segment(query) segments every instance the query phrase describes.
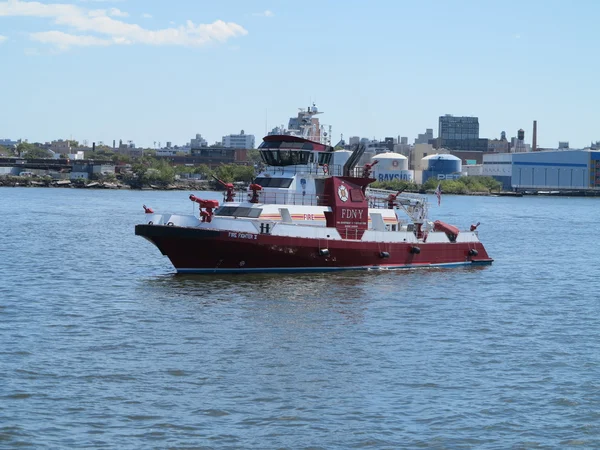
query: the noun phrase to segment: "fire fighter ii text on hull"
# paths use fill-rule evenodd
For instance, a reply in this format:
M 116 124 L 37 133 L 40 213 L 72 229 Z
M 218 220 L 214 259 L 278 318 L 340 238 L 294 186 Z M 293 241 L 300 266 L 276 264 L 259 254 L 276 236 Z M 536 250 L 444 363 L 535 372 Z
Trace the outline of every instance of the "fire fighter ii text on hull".
M 189 196 L 199 207 L 198 215 L 159 214 L 147 209 L 145 223 L 136 226 L 136 234 L 146 238 L 168 257 L 179 273 L 262 272 L 292 272 L 360 269 L 440 267 L 491 264 L 492 260 L 479 240 L 476 224 L 464 231 L 439 221 L 432 222 L 427 219 L 428 206 L 426 197 L 371 189 L 370 164 L 361 169 L 355 169 L 365 147 L 358 146 L 343 166 L 332 164 L 333 148 L 322 139 L 323 133 L 315 137 L 313 116 L 319 112 L 313 107 L 299 113 L 300 128 L 298 133 L 266 136 L 259 149 L 266 168 L 250 186 L 247 193 L 234 193 L 234 185 L 223 183 L 226 190 L 222 204 Z M 236 202 L 236 197 L 248 197 Z

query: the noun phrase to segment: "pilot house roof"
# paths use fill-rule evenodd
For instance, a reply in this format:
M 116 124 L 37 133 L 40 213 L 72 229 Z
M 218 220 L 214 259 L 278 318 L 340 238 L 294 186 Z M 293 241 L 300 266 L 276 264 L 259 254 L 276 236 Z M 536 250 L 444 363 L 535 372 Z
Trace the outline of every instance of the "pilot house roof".
M 293 135 L 268 135 L 263 138 L 263 142 L 259 147 L 259 149 L 275 148 L 290 148 L 302 150 L 333 152 L 333 147 Z

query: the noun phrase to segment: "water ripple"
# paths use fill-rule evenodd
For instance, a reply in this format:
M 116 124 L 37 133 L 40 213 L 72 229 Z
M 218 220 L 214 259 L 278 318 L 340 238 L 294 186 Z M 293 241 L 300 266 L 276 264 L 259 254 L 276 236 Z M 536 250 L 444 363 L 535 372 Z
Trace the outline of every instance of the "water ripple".
M 209 276 L 177 276 L 155 247 L 133 235 L 133 225 L 141 219 L 141 203 L 189 214 L 189 200 L 179 192 L 98 192 L 74 190 L 2 189 L 0 207 L 10 232 L 3 234 L 0 282 L 0 447 L 51 448 L 297 448 L 301 449 L 342 448 L 600 448 L 600 339 L 600 311 L 594 242 L 580 238 L 557 240 L 548 226 L 559 209 L 571 211 L 561 222 L 571 236 L 589 235 L 589 225 L 600 220 L 596 199 L 494 198 L 448 197 L 438 217 L 464 226 L 481 219 L 481 236 L 496 262 L 485 269 L 348 272 L 340 274 Z M 41 215 L 33 205 L 42 201 L 48 213 Z M 567 264 L 565 255 L 579 255 Z

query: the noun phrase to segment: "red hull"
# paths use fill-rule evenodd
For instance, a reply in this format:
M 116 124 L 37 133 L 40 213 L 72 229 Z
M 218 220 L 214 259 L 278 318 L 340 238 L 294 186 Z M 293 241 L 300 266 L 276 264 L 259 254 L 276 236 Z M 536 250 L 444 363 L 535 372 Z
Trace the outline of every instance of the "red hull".
M 382 268 L 403 268 L 484 264 L 491 264 L 492 260 L 481 243 L 390 243 L 330 240 L 236 233 L 225 231 L 155 225 L 137 225 L 135 232 L 155 244 L 163 254 L 169 258 L 179 273 L 190 273 L 296 271 L 310 271 Z M 415 253 L 414 246 L 418 247 L 419 253 Z

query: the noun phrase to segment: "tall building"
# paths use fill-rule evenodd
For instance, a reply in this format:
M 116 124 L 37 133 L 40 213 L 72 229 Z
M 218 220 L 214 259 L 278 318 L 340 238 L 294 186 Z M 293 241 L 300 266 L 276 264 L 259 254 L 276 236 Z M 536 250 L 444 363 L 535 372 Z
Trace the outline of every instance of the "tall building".
M 202 134 L 196 134 L 196 137 L 191 139 L 190 143 L 190 147 L 193 149 L 199 149 L 197 148 L 207 147 L 208 145 L 207 141 L 200 135 Z
M 69 154 L 71 149 L 70 141 L 66 140 L 59 139 L 51 142 L 51 146 L 50 148 L 54 153 L 61 154 Z
M 438 147 L 441 147 L 452 150 L 471 151 L 488 151 L 488 139 L 479 139 L 479 125 L 477 117 L 461 116 L 454 116 L 447 114 L 439 117 Z
M 492 152 L 501 153 L 508 153 L 510 150 L 510 144 L 507 140 L 505 131 L 501 131 L 500 139 L 488 139 L 488 151 Z
M 241 130 L 240 134 L 234 134 L 222 137 L 222 143 L 223 147 L 228 148 L 236 148 L 253 149 L 255 145 L 255 135 L 248 135 L 244 133 L 244 130 Z
M 393 137 L 386 137 L 382 143 L 388 150 L 389 152 L 393 152 L 394 148 L 394 145 L 398 142 L 396 141 L 395 141 Z
M 419 136 L 415 139 L 414 144 L 428 144 L 430 140 L 433 140 L 433 129 L 426 129 L 426 132 L 418 135 Z
M 488 151 L 498 153 L 505 153 L 509 152 L 510 147 L 510 143 L 505 139 L 504 140 L 500 139 L 490 139 L 488 142 Z
M 439 117 L 439 131 L 438 136 L 445 140 L 454 140 L 479 139 L 479 125 L 477 117 L 459 116 L 454 116 L 447 114 L 447 115 Z
M 16 147 L 19 143 L 21 141 L 14 141 L 10 139 L 0 139 L 0 146 L 3 146 L 9 148 Z
M 531 151 L 531 147 L 529 144 L 525 144 L 524 140 L 525 138 L 525 133 L 523 129 L 519 129 L 517 133 L 517 138 L 511 138 L 511 144 L 510 153 L 522 153 Z
M 360 137 L 358 136 L 351 136 L 349 139 L 349 144 L 350 146 L 359 145 L 360 143 Z

